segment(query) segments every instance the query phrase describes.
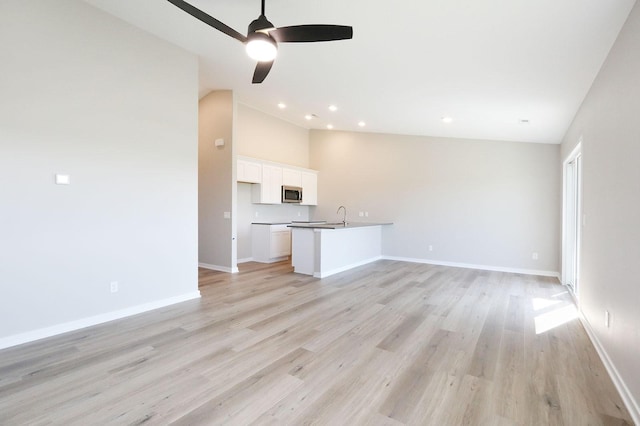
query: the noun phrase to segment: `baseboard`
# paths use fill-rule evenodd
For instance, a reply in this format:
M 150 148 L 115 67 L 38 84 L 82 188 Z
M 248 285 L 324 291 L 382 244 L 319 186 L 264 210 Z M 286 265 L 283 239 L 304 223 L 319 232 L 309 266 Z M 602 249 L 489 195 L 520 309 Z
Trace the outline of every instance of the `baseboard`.
M 624 381 L 618 372 L 603 346 L 600 342 L 589 322 L 581 310 L 578 309 L 580 320 L 606 369 L 621 397 L 635 424 L 640 426 L 640 405 L 635 400 L 629 390 Z
M 443 266 L 447 266 L 472 269 L 502 272 L 514 273 L 530 275 L 554 277 L 560 280 L 560 273 L 556 271 L 535 270 L 494 266 L 470 264 L 435 260 L 415 258 L 411 258 L 392 256 L 382 256 L 382 259 L 391 260 L 402 261 L 414 263 L 419 263 Z
M 253 258 L 251 257 L 247 258 L 245 258 L 239 259 L 237 261 L 237 263 L 243 263 L 252 262 L 253 260 Z
M 260 260 L 252 259 L 254 262 L 268 264 L 280 262 L 290 259 L 290 256 L 280 256 L 282 257 L 278 257 L 265 260 Z
M 314 272 L 313 277 L 318 278 L 325 278 L 332 275 L 357 267 L 370 263 L 374 262 L 383 258 L 382 256 L 377 256 L 372 258 L 366 259 L 362 261 L 351 264 L 345 266 L 321 273 L 319 272 Z
M 190 293 L 130 307 L 123 309 L 85 318 L 31 331 L 2 338 L 0 338 L 0 349 L 6 348 L 69 332 L 123 318 L 135 315 L 189 300 L 200 298 L 200 292 L 196 291 Z
M 204 263 L 198 263 L 198 266 L 202 268 L 223 272 L 232 273 L 238 273 L 239 271 L 237 267 L 237 266 L 232 268 L 216 265 Z

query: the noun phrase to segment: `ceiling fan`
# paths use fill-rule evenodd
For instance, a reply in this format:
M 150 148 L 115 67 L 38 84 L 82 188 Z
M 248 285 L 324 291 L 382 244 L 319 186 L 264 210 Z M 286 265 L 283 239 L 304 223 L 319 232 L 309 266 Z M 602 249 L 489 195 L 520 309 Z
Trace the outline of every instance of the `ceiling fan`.
M 353 30 L 351 26 L 318 24 L 290 26 L 277 28 L 265 17 L 265 0 L 261 0 L 261 15 L 249 24 L 247 36 L 242 34 L 190 4 L 182 0 L 167 0 L 171 3 L 194 17 L 229 36 L 234 38 L 245 44 L 248 55 L 258 62 L 253 76 L 252 83 L 262 83 L 272 68 L 277 51 L 277 43 L 290 42 L 318 42 L 349 39 L 353 38 Z

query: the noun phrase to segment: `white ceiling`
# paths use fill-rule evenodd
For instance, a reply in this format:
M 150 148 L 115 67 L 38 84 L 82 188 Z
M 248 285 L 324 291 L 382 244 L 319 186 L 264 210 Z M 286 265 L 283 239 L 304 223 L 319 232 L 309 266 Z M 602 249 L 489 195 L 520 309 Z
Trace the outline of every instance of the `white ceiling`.
M 548 143 L 559 143 L 593 81 L 633 5 L 636 0 L 416 0 L 394 1 L 349 0 L 267 0 L 266 15 L 276 26 L 318 23 L 350 25 L 355 29 L 353 40 L 322 43 L 280 44 L 278 56 L 269 76 L 261 85 L 251 85 L 254 64 L 247 56 L 241 43 L 203 24 L 165 0 L 84 0 L 118 17 L 200 56 L 200 95 L 216 89 L 232 89 L 240 102 L 303 127 L 323 129 L 330 123 L 340 130 Z M 192 4 L 244 34 L 249 23 L 259 15 L 260 0 L 191 0 Z M 303 118 L 308 112 L 319 117 L 309 122 Z M 444 116 L 451 116 L 454 121 L 447 125 L 440 120 Z M 330 103 L 338 106 L 336 113 L 328 110 Z M 285 111 L 276 107 L 279 102 L 287 103 Z M 367 123 L 363 130 L 357 124 L 361 119 Z

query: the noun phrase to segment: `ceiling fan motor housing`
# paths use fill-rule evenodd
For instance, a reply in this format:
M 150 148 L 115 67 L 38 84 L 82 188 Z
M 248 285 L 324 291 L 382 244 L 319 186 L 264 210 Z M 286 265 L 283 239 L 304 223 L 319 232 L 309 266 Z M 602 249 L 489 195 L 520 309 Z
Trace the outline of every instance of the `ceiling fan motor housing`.
M 251 22 L 248 27 L 248 31 L 247 35 L 257 32 L 261 32 L 266 33 L 270 30 L 275 29 L 275 26 L 271 22 L 267 20 L 266 16 L 260 15 L 257 19 Z

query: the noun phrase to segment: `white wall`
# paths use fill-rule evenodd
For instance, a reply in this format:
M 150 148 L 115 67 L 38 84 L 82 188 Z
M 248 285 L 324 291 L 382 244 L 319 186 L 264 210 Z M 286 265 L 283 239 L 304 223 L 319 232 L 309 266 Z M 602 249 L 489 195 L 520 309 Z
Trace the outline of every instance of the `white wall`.
M 640 328 L 640 286 L 637 263 L 640 258 L 640 165 L 640 29 L 640 6 L 637 2 L 600 72 L 564 139 L 562 146 L 562 159 L 567 156 L 582 136 L 583 192 L 583 212 L 587 219 L 582 231 L 581 263 L 579 275 L 579 305 L 597 342 L 604 351 L 614 369 L 628 402 L 632 405 L 636 422 L 640 422 Z M 604 310 L 611 312 L 610 328 L 604 326 Z
M 284 121 L 265 113 L 239 103 L 237 107 L 236 123 L 237 137 L 237 154 L 307 168 L 309 167 L 309 130 Z
M 107 318 L 111 313 L 168 303 L 181 298 L 197 297 L 197 57 L 134 28 L 82 2 L 71 0 L 3 0 L 0 4 L 0 183 L 0 347 Z M 55 173 L 70 174 L 71 185 L 54 185 Z M 119 281 L 119 293 L 110 294 L 110 281 Z
M 559 270 L 560 175 L 558 145 L 484 141 L 314 130 L 310 137 L 311 168 L 319 170 L 319 197 L 321 202 L 313 214 L 313 219 L 337 220 L 336 210 L 341 204 L 347 207 L 349 221 L 394 222 L 393 226 L 384 228 L 383 255 L 406 258 L 553 274 Z M 369 212 L 369 218 L 359 217 L 359 212 Z M 538 260 L 532 260 L 532 252 L 538 252 Z
M 234 142 L 234 121 L 235 101 L 232 91 L 214 91 L 200 100 L 199 105 L 199 152 L 198 159 L 199 179 L 198 183 L 199 191 L 199 262 L 201 266 L 229 272 L 236 271 L 235 255 L 235 235 L 232 228 L 235 217 L 231 215 L 235 201 L 234 160 L 233 148 Z M 214 142 L 218 139 L 222 139 L 225 145 L 216 147 Z M 229 213 L 229 218 L 225 218 L 225 212 Z

